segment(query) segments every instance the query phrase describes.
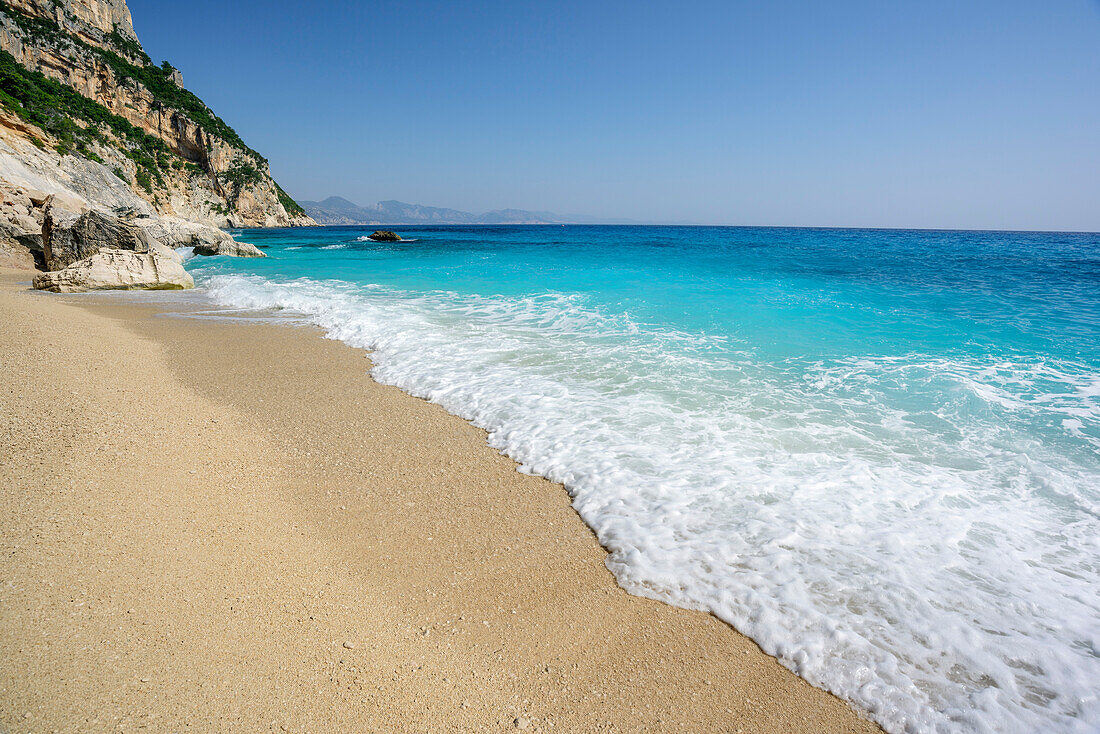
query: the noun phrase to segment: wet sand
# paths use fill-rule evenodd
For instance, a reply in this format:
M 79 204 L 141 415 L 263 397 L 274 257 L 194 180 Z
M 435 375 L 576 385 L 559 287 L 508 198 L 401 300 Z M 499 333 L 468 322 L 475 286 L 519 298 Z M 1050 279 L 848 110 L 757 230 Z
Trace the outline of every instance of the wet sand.
M 488 447 L 482 432 L 440 408 L 370 380 L 369 357 L 302 326 L 160 317 L 157 308 L 95 296 L 58 296 L 29 292 L 27 272 L 0 271 L 0 498 L 0 731 L 496 731 L 878 732 L 840 700 L 805 683 L 719 619 L 626 594 L 603 564 L 605 554 L 560 485 L 516 472 L 514 462 Z

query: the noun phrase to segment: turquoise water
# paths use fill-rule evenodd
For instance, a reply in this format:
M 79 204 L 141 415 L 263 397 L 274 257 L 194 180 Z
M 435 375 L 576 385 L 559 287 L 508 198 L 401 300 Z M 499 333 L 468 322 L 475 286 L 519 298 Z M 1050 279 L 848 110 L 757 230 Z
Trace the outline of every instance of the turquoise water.
M 487 429 L 491 443 L 532 471 L 563 482 L 610 554 L 608 566 L 628 591 L 709 611 L 733 624 L 799 674 L 865 708 L 890 731 L 1086 732 L 1100 729 L 1100 243 L 1096 234 L 722 228 L 544 226 L 399 228 L 405 243 L 367 242 L 370 227 L 245 231 L 237 236 L 266 249 L 267 259 L 193 258 L 187 262 L 205 296 L 221 307 L 299 314 L 349 344 L 374 350 L 376 378 L 432 400 Z

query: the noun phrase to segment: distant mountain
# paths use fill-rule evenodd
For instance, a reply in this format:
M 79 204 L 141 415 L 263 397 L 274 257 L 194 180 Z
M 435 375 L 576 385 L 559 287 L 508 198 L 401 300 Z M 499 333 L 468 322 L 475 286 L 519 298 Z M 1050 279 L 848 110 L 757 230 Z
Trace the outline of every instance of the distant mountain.
M 550 212 L 536 212 L 514 209 L 505 209 L 478 214 L 452 209 L 426 206 L 391 200 L 379 202 L 371 206 L 360 206 L 342 197 L 332 196 L 320 201 L 299 201 L 305 210 L 321 225 L 358 225 L 437 224 L 549 224 L 574 222 Z
M 354 211 L 361 207 L 348 200 L 338 196 L 331 196 L 321 202 L 310 202 L 312 205 L 335 211 Z

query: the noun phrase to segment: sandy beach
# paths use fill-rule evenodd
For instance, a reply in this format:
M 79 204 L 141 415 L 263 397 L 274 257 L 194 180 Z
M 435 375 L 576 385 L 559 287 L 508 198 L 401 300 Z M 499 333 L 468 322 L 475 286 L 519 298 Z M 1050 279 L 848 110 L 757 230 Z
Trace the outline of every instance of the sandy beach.
M 1 271 L 0 360 L 7 385 L 0 392 L 0 731 L 498 731 L 878 732 L 842 701 L 809 685 L 715 617 L 631 596 L 616 585 L 593 534 L 575 514 L 563 486 L 516 472 L 514 462 L 488 447 L 482 432 L 442 409 L 370 380 L 368 356 L 302 326 L 160 317 L 156 308 L 91 296 L 56 296 L 27 291 L 28 272 Z

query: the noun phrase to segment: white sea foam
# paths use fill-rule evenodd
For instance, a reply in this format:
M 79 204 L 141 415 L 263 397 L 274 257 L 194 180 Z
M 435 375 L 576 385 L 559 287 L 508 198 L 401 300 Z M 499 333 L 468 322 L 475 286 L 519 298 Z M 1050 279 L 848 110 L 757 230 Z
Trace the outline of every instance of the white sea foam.
M 1100 379 L 1070 364 L 932 358 L 916 355 L 762 363 L 747 344 L 637 325 L 624 314 L 600 313 L 578 296 L 490 298 L 301 280 L 279 284 L 252 276 L 216 276 L 206 283 L 212 299 L 229 307 L 299 311 L 336 339 L 374 351 L 374 377 L 432 401 L 488 430 L 490 443 L 534 472 L 566 484 L 576 508 L 610 552 L 607 565 L 630 592 L 711 612 L 731 623 L 803 677 L 854 702 L 893 732 L 1088 732 L 1100 722 L 1096 682 L 1100 680 L 1100 481 L 1091 452 L 1100 422 Z M 1062 426 L 1073 450 L 1043 445 L 1015 427 L 1032 419 Z M 942 397 L 935 404 L 907 404 L 908 396 L 925 393 Z
M 341 249 L 345 249 L 349 246 L 346 244 L 335 244 L 331 245 L 327 245 L 320 248 L 320 249 L 326 250 Z

